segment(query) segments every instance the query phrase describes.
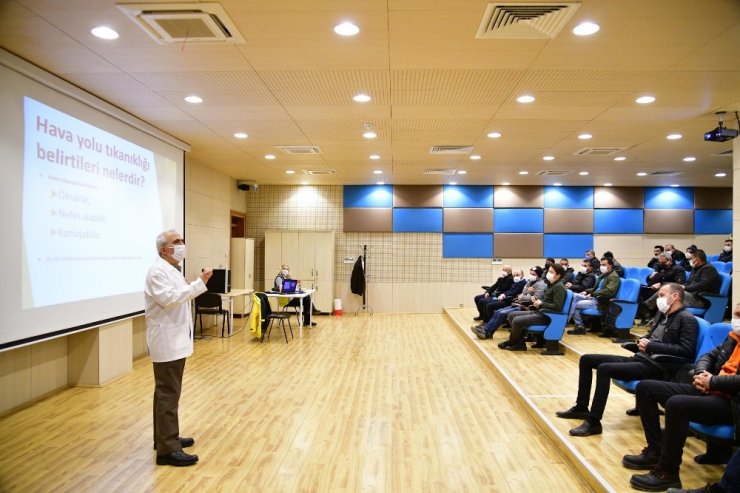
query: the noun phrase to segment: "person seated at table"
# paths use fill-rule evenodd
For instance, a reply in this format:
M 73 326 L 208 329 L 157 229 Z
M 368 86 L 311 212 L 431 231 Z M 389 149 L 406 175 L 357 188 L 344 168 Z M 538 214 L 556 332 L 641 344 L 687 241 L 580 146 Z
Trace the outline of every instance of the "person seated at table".
M 273 291 L 282 292 L 282 287 L 284 279 L 292 279 L 289 264 L 282 264 L 280 270 L 275 278 L 274 282 Z M 311 321 L 312 306 L 312 300 L 310 294 L 303 299 L 303 326 L 314 326 L 317 324 Z M 294 298 L 289 300 L 289 302 L 284 306 L 291 307 L 300 308 L 301 304 L 301 300 L 297 298 Z

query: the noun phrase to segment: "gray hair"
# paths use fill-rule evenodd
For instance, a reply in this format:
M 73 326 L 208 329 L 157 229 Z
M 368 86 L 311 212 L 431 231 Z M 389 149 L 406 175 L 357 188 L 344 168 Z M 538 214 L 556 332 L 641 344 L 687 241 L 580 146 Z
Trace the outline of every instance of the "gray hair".
M 157 236 L 156 240 L 156 244 L 157 252 L 160 253 L 161 249 L 168 245 L 168 240 L 167 236 L 172 233 L 178 234 L 176 230 L 169 230 L 161 233 Z
M 658 255 L 658 258 L 662 258 L 661 257 L 669 261 L 672 261 L 672 254 L 669 252 L 663 252 Z

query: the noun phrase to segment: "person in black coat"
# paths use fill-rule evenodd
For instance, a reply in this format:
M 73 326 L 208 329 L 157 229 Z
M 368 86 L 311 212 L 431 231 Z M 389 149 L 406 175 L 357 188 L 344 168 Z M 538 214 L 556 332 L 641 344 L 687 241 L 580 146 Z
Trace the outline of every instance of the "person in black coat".
M 670 253 L 673 260 L 676 265 L 683 267 L 685 267 L 686 262 L 687 263 L 685 254 L 679 250 L 677 250 L 673 244 L 665 244 L 665 253 Z
M 490 319 L 495 311 L 510 305 L 517 296 L 522 293 L 527 281 L 523 276 L 523 273 L 521 269 L 513 271 L 513 283 L 511 287 L 496 297 L 489 297 L 488 302 L 485 306 L 485 315 L 480 325 L 485 325 Z
M 732 255 L 733 239 L 726 239 L 724 243 L 723 251 L 719 255 L 718 260 L 722 262 L 732 262 Z
M 660 245 L 655 245 L 653 250 L 654 256 L 650 260 L 646 266 L 657 271 L 659 267 L 659 255 L 664 252 L 664 247 Z
M 579 293 L 594 287 L 596 279 L 592 265 L 588 260 L 584 260 L 580 268 L 578 273 L 572 281 L 564 283 L 564 286 L 575 293 Z
M 638 315 L 642 318 L 641 324 L 644 325 L 655 316 L 657 308 L 651 309 L 644 301 L 650 299 L 658 290 L 663 284 L 671 282 L 683 285 L 685 281 L 686 274 L 682 267 L 675 265 L 669 253 L 663 251 L 658 257 L 660 262 L 657 270 L 646 277 L 647 286 L 641 286 L 638 297 L 639 309 Z
M 513 284 L 513 280 L 512 269 L 510 265 L 503 265 L 501 274 L 492 286 L 484 287 L 485 291 L 483 294 L 477 295 L 474 297 L 474 301 L 478 310 L 478 316 L 473 319 L 479 321 L 484 319 L 486 313 L 485 308 L 490 298 L 494 299 L 508 290 Z

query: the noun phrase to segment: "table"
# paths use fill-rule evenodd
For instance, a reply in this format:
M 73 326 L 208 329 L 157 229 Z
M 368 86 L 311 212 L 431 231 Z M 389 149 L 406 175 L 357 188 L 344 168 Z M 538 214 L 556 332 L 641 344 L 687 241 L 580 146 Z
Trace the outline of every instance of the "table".
M 283 298 L 291 300 L 292 299 L 299 299 L 299 303 L 300 305 L 298 314 L 299 330 L 299 337 L 302 337 L 303 329 L 303 300 L 314 292 L 314 289 L 306 289 L 299 293 L 292 293 L 290 294 L 286 293 L 270 292 L 268 291 L 264 293 L 268 298 Z M 309 323 L 313 322 L 312 321 L 312 310 L 309 310 Z
M 245 302 L 244 306 L 246 310 L 247 302 L 247 297 L 251 295 L 254 291 L 253 289 L 234 289 L 226 293 L 220 293 L 222 301 L 228 302 L 229 306 L 229 331 L 228 336 L 233 335 L 233 323 L 234 319 L 233 306 L 234 305 L 233 301 L 235 297 L 244 296 L 245 298 Z M 242 318 L 244 318 L 246 312 L 241 312 Z

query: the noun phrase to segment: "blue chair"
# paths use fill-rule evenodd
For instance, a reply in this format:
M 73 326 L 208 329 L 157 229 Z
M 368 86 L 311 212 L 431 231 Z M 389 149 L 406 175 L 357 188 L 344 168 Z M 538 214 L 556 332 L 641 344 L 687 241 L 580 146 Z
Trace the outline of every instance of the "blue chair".
M 638 281 L 639 280 L 641 285 L 647 285 L 646 280 L 648 276 L 654 272 L 655 272 L 653 268 L 647 267 L 642 267 L 640 271 L 639 277 Z
M 634 279 L 640 281 L 639 277 L 640 273 L 640 267 L 624 267 L 625 271 L 625 278 L 630 279 Z
M 638 307 L 637 299 L 639 294 L 640 282 L 635 279 L 622 279 L 616 297 L 610 301 L 609 315 L 606 322 L 606 329 L 614 329 L 615 342 L 623 342 L 626 340 L 633 340 L 630 331 L 633 326 Z M 602 317 L 602 312 L 597 309 L 588 309 L 582 311 L 582 315 L 593 317 Z
M 732 262 L 731 262 L 712 261 L 711 264 L 716 268 L 718 272 L 724 273 L 731 274 L 732 270 Z
M 707 262 L 711 262 L 718 261 L 719 259 L 719 254 L 715 255 L 707 255 Z
M 535 326 L 526 327 L 528 332 L 542 332 L 545 342 L 545 349 L 540 353 L 543 355 L 561 355 L 565 354 L 560 350 L 559 342 L 563 336 L 573 298 L 573 292 L 566 289 L 566 298 L 560 311 L 548 310 L 540 310 L 540 313 L 547 316 L 550 320 L 547 325 Z
M 720 272 L 719 274 L 722 280 L 720 288 L 719 294 L 699 293 L 697 294 L 709 303 L 709 308 L 695 308 L 691 307 L 687 308 L 693 314 L 706 320 L 710 323 L 718 323 L 722 321 L 727 307 L 731 282 L 731 277 L 729 274 Z

